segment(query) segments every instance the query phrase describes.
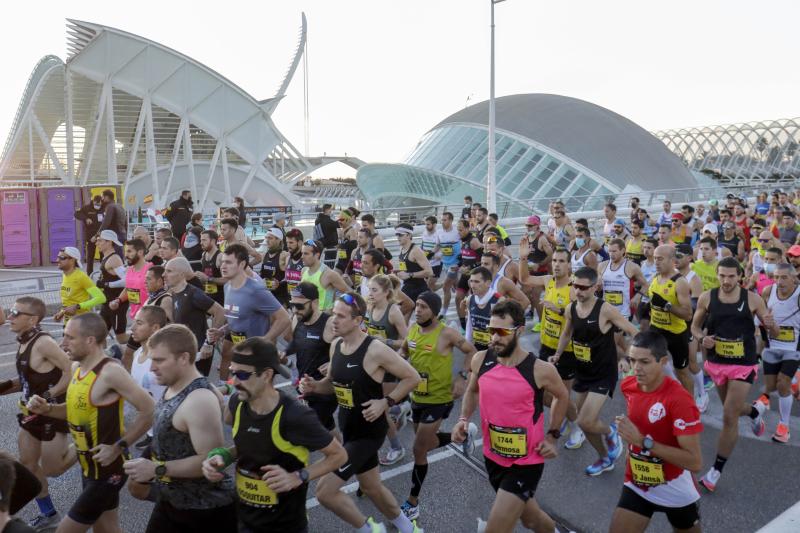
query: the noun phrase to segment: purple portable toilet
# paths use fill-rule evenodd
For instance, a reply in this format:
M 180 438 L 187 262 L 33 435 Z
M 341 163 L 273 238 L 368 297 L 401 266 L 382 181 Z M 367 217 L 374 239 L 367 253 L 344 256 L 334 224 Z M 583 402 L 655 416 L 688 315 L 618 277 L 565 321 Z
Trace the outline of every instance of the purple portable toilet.
M 40 266 L 39 230 L 36 189 L 5 189 L 0 192 L 0 224 L 2 228 L 0 232 L 0 250 L 2 250 L 2 267 Z
M 81 190 L 77 187 L 47 187 L 39 189 L 39 205 L 40 219 L 44 227 L 40 233 L 43 265 L 57 264 L 58 251 L 67 246 L 74 246 L 83 251 L 83 224 L 75 218 L 74 214 L 81 206 Z

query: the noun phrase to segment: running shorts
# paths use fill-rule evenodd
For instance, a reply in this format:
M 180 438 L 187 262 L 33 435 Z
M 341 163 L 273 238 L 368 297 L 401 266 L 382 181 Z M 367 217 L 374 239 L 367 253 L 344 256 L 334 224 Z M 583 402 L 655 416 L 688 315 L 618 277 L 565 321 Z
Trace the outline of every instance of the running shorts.
M 780 373 L 793 378 L 800 364 L 800 352 L 794 351 L 788 351 L 765 348 L 762 353 L 763 365 L 763 370 L 766 375 L 776 375 Z
M 120 474 L 116 474 L 109 477 L 100 479 L 92 479 L 82 476 L 82 484 L 83 490 L 68 512 L 68 516 L 73 520 L 81 524 L 90 525 L 94 524 L 104 512 L 116 509 L 119 505 L 119 493 L 126 483 L 127 476 Z
M 356 439 L 345 442 L 344 447 L 347 452 L 348 458 L 347 463 L 335 471 L 336 475 L 345 481 L 354 475 L 362 474 L 372 469 L 377 467 L 379 463 L 378 452 L 385 439 L 385 435 L 379 438 L 367 439 Z
M 563 352 L 555 366 L 562 380 L 567 381 L 575 378 L 577 362 L 573 352 Z M 539 359 L 548 362 L 548 359 L 555 354 L 555 350 L 546 346 L 541 346 L 539 355 Z
M 687 367 L 689 363 L 689 349 L 690 335 L 688 329 L 681 333 L 677 334 L 655 327 L 651 324 L 650 329 L 661 334 L 666 340 L 669 353 L 672 357 L 673 367 L 677 370 L 682 369 Z
M 413 423 L 417 424 L 422 423 L 434 423 L 439 420 L 443 420 L 447 419 L 453 407 L 453 402 L 443 403 L 445 404 L 425 404 L 412 402 L 411 411 Z
M 18 412 L 17 417 L 20 427 L 29 433 L 37 440 L 44 442 L 52 441 L 57 433 L 68 433 L 68 426 L 66 420 L 53 418 L 39 415 L 32 415 L 26 416 Z
M 581 393 L 590 392 L 608 396 L 612 399 L 617 382 L 618 377 L 616 371 L 614 374 L 599 379 L 591 380 L 582 380 L 576 376 L 573 382 L 573 390 L 577 393 Z
M 655 512 L 662 512 L 666 514 L 667 519 L 672 527 L 677 530 L 687 530 L 691 528 L 700 521 L 699 508 L 697 501 L 684 507 L 668 507 L 655 504 L 644 498 L 628 487 L 624 486 L 617 506 L 621 508 L 648 518 L 651 518 Z
M 127 319 L 129 304 L 126 302 L 121 302 L 117 310 L 112 310 L 107 303 L 102 305 L 100 311 L 100 315 L 103 319 L 109 331 L 113 330 L 116 335 L 126 334 L 127 328 Z
M 741 381 L 753 384 L 758 372 L 758 365 L 747 365 L 725 364 L 717 363 L 709 361 L 705 361 L 704 368 L 709 376 L 717 386 L 723 386 L 729 381 Z
M 513 494 L 525 502 L 534 497 L 539 482 L 543 471 L 544 463 L 532 465 L 513 465 L 509 467 L 503 467 L 485 457 L 484 458 L 490 484 L 496 493 L 500 489 Z
M 145 533 L 158 533 L 172 531 L 176 532 L 183 531 L 207 531 L 217 533 L 236 533 L 238 529 L 236 514 L 236 502 L 220 507 L 201 509 L 178 509 L 162 498 L 156 504 L 153 509 Z

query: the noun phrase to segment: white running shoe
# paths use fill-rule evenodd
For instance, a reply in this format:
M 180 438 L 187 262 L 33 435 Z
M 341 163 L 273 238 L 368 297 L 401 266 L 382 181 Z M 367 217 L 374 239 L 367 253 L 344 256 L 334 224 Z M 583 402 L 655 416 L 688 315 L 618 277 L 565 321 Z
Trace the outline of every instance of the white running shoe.
M 703 389 L 700 394 L 695 397 L 696 404 L 701 413 L 705 413 L 708 409 L 709 404 L 710 400 L 709 394 Z
M 478 428 L 474 423 L 470 422 L 468 425 L 467 434 L 466 438 L 461 445 L 463 453 L 468 456 L 472 454 L 475 450 L 476 446 L 475 442 L 475 438 L 477 434 Z
M 582 445 L 586 438 L 584 433 L 581 429 L 577 423 L 570 423 L 571 428 L 568 439 L 563 446 L 567 449 L 579 449 Z
M 381 465 L 386 466 L 392 465 L 400 461 L 405 455 L 405 449 L 401 447 L 400 449 L 395 449 L 390 447 L 386 454 L 378 459 Z
M 699 484 L 705 488 L 709 492 L 714 492 L 717 485 L 721 476 L 721 472 L 712 467 L 704 476 L 700 479 Z

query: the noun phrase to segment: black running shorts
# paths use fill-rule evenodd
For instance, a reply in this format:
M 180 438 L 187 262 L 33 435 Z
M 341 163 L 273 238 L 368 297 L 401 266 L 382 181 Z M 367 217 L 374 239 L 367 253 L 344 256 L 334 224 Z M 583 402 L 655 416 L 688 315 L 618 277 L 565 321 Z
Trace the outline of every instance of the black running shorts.
M 495 492 L 501 489 L 511 493 L 518 497 L 524 502 L 534 497 L 539 482 L 542 474 L 544 465 L 543 463 L 532 465 L 513 465 L 510 467 L 503 467 L 485 457 L 484 458 L 486 467 L 490 483 Z
M 119 492 L 125 485 L 128 476 L 117 474 L 106 478 L 98 479 L 89 479 L 82 475 L 82 484 L 83 490 L 68 512 L 68 516 L 73 520 L 81 524 L 90 525 L 94 524 L 104 512 L 116 509 L 119 505 Z
M 699 507 L 697 502 L 691 504 L 683 507 L 674 508 L 655 504 L 647 500 L 628 487 L 624 486 L 618 503 L 618 507 L 640 515 L 649 518 L 656 512 L 661 512 L 665 513 L 668 520 L 672 527 L 678 530 L 687 530 L 691 528 L 700 521 Z
M 378 453 L 385 439 L 385 435 L 379 438 L 369 439 L 355 439 L 344 443 L 344 447 L 347 452 L 348 458 L 347 463 L 335 471 L 336 475 L 345 481 L 354 475 L 362 474 L 378 466 L 379 462 Z

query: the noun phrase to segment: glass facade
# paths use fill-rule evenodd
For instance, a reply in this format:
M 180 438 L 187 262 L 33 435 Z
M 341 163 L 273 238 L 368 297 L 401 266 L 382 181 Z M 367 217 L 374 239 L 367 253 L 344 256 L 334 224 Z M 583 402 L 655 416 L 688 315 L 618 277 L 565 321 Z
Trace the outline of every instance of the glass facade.
M 460 203 L 466 193 L 475 197 L 475 189 L 485 189 L 488 164 L 488 128 L 475 124 L 446 124 L 427 132 L 401 165 L 367 165 L 358 170 L 358 185 L 373 207 L 400 207 L 413 199 L 440 203 Z M 587 210 L 600 209 L 608 196 L 612 196 L 621 190 L 580 165 L 545 147 L 508 132 L 495 131 L 495 147 L 497 202 L 508 206 L 506 213 L 546 212 L 551 199 L 560 198 L 568 203 L 571 210 Z

